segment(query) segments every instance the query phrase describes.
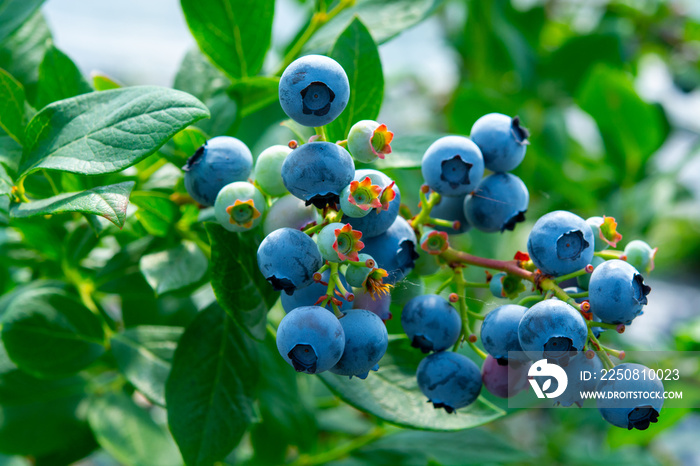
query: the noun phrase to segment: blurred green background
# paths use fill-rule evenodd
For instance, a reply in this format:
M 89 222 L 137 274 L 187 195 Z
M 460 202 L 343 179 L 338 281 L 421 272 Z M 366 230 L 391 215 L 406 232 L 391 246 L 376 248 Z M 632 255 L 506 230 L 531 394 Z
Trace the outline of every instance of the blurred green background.
M 450 0 L 430 2 L 392 2 L 428 5 L 428 19 L 380 46 L 386 85 L 380 120 L 396 134 L 397 147 L 418 153 L 428 146 L 406 148 L 399 143 L 404 135 L 468 134 L 476 118 L 491 111 L 520 116 L 532 135 L 525 162 L 514 171 L 529 187 L 531 198 L 527 221 L 513 232 L 493 235 L 472 232 L 455 241 L 472 253 L 508 260 L 518 250 L 524 250 L 528 229 L 541 214 L 558 209 L 570 210 L 582 216 L 605 215 L 616 217 L 624 243 L 640 237 L 659 249 L 654 272 L 648 280 L 653 290 L 644 316 L 613 342 L 621 348 L 700 350 L 700 1 L 627 1 Z M 628 432 L 608 426 L 593 408 L 516 411 L 485 427 L 449 434 L 403 431 L 354 450 L 350 457 L 332 462 L 339 465 L 381 464 L 392 465 L 457 464 L 700 464 L 700 417 L 695 410 L 666 410 L 658 423 L 645 432 Z M 49 0 L 43 10 L 57 45 L 75 60 L 85 76 L 97 69 L 125 84 L 160 84 L 184 88 L 202 98 L 220 118 L 205 124 L 210 135 L 229 134 L 243 139 L 257 156 L 266 146 L 287 142 L 292 133 L 278 125 L 285 117 L 276 101 L 233 121 L 238 109 L 225 93 L 226 84 L 212 67 L 209 81 L 192 86 L 184 81 L 183 70 L 194 65 L 211 68 L 193 51 L 182 57 L 195 46 L 175 0 L 107 2 Z M 316 378 L 300 378 L 302 402 L 315 415 L 304 419 L 302 431 L 268 432 L 262 422 L 231 457 L 252 464 L 275 462 L 274 441 L 308 453 L 337 451 L 371 431 L 377 421 L 336 400 Z M 267 70 L 274 70 L 287 45 L 311 14 L 313 1 L 278 0 L 272 53 L 268 57 Z M 173 326 L 190 320 L 199 301 L 195 298 L 168 297 L 149 304 Z M 415 211 L 421 171 L 412 167 L 386 171 L 399 182 L 406 204 Z M 434 289 L 441 277 L 411 277 L 395 293 L 395 307 L 402 301 L 401 296 Z M 492 308 L 496 301 L 478 290 L 470 297 L 472 306 Z M 78 464 L 113 465 L 116 461 L 101 451 Z M 253 445 L 271 445 L 270 459 L 258 453 L 253 457 Z M 175 176 L 165 170 L 152 186 L 165 185 Z M 0 464 L 27 464 L 24 459 L 0 457 Z M 473 278 L 483 278 L 482 270 L 469 270 Z M 389 324 L 400 332 L 396 319 Z

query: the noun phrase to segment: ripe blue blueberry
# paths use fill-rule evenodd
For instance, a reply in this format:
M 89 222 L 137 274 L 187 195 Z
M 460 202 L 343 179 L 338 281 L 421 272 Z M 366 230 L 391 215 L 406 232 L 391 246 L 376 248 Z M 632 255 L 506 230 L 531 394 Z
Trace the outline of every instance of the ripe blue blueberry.
M 380 235 L 364 240 L 364 247 L 363 252 L 370 255 L 375 259 L 377 266 L 388 272 L 388 276 L 383 282 L 392 285 L 401 280 L 414 268 L 415 260 L 419 257 L 416 251 L 417 241 L 414 231 L 402 217 L 396 217 L 390 228 Z
M 578 353 L 570 358 L 568 365 L 563 368 L 567 376 L 568 383 L 564 393 L 555 399 L 555 403 L 559 403 L 563 406 L 568 407 L 575 403 L 581 408 L 585 401 L 581 395 L 581 392 L 594 391 L 602 375 L 603 363 L 597 355 L 590 359 L 587 358 L 585 353 Z M 556 390 L 556 385 L 550 390 L 551 391 Z
M 663 384 L 654 371 L 640 364 L 626 363 L 614 367 L 615 377 L 599 382 L 597 390 L 606 394 L 605 398 L 597 398 L 597 406 L 599 411 L 604 419 L 613 425 L 631 430 L 635 428 L 641 430 L 647 429 L 651 423 L 657 423 L 663 404 L 663 398 L 664 388 Z M 619 394 L 625 392 L 641 392 L 638 398 L 629 397 L 625 398 L 614 397 L 615 393 Z M 629 377 L 624 376 L 627 372 Z M 622 374 L 618 378 L 617 374 Z
M 432 209 L 430 214 L 432 218 L 440 219 L 459 222 L 459 228 L 457 229 L 440 226 L 434 226 L 437 231 L 447 232 L 449 234 L 459 234 L 469 231 L 470 227 L 469 223 L 464 213 L 464 204 L 466 195 L 454 197 L 442 196 L 440 200 Z
M 382 194 L 380 194 L 380 201 L 383 205 L 381 211 L 374 209 L 367 215 L 361 218 L 354 218 L 344 215 L 342 221 L 351 224 L 355 230 L 362 231 L 364 239 L 375 237 L 387 231 L 397 218 L 401 200 L 400 190 L 392 180 L 382 172 L 371 169 L 356 170 L 353 181 L 361 181 L 368 177 L 370 178 L 372 185 L 378 185 L 382 190 Z
M 528 358 L 523 352 L 518 336 L 518 329 L 521 319 L 528 310 L 526 307 L 513 304 L 507 304 L 490 311 L 485 317 L 480 332 L 482 342 L 486 351 L 500 362 L 503 363 L 508 360 L 510 351 L 512 357 L 516 360 L 527 360 Z
M 321 255 L 314 241 L 306 234 L 300 231 L 289 228 L 281 228 L 272 232 L 261 242 L 257 252 L 257 263 L 262 274 L 272 285 L 274 289 L 291 294 L 297 289 L 301 289 L 313 283 L 313 274 L 324 264 Z
M 467 357 L 461 354 L 447 351 L 431 354 L 423 359 L 417 368 L 417 380 L 420 390 L 433 404 L 436 409 L 442 408 L 451 413 L 460 408 L 467 406 L 476 400 L 482 388 L 481 373 L 479 367 Z
M 255 163 L 254 175 L 255 181 L 261 190 L 271 196 L 282 196 L 288 192 L 284 185 L 281 172 L 284 161 L 291 151 L 289 147 L 285 145 L 274 145 L 264 150 L 258 157 Z
M 334 314 L 321 307 L 315 306 L 298 307 L 285 315 L 278 327 L 276 341 L 279 353 L 296 371 L 311 374 L 321 373 L 333 367 L 340 359 L 343 353 L 345 345 L 345 337 L 343 328 Z
M 259 224 L 266 207 L 265 199 L 255 186 L 247 182 L 238 181 L 227 185 L 222 188 L 217 195 L 214 208 L 217 221 L 225 228 L 230 231 L 239 232 L 250 230 Z
M 301 125 L 312 127 L 324 126 L 337 118 L 346 107 L 350 93 L 349 82 L 346 74 L 342 67 L 334 60 L 328 57 L 319 55 L 307 55 L 296 60 L 287 67 L 280 78 L 279 89 L 279 97 L 282 108 L 287 115 Z
M 363 289 L 354 289 L 353 291 L 355 295 L 353 306 L 354 309 L 364 309 L 374 313 L 384 322 L 392 318 L 392 313 L 390 312 L 391 300 L 392 302 L 391 294 L 387 293 L 376 296 Z
M 582 269 L 591 262 L 594 254 L 594 238 L 590 227 L 583 219 L 568 211 L 553 211 L 539 218 L 531 230 L 527 245 L 529 256 L 534 263 L 545 275 L 560 276 Z
M 441 267 L 437 260 L 435 255 L 429 253 L 420 246 L 417 250 L 418 254 L 418 258 L 414 262 L 414 267 L 413 272 L 418 275 L 423 276 L 433 275 L 434 274 L 441 270 Z
M 523 390 L 529 387 L 527 375 L 530 364 L 524 364 L 520 363 L 516 364 L 503 364 L 492 356 L 488 355 L 483 364 L 481 369 L 483 386 L 492 394 L 501 398 L 509 398 L 514 396 Z
M 614 324 L 628 324 L 642 312 L 643 306 L 647 304 L 647 296 L 651 289 L 644 282 L 644 278 L 633 266 L 622 260 L 614 259 L 605 262 L 597 267 L 591 275 L 589 287 L 589 300 L 592 313 L 604 322 Z
M 490 113 L 479 118 L 472 127 L 470 137 L 481 150 L 486 168 L 495 172 L 504 172 L 512 170 L 518 166 L 524 158 L 528 143 L 529 132 L 524 128 L 520 126 L 520 121 L 517 116 L 513 118 L 503 114 L 495 113 Z
M 522 348 L 531 360 L 536 361 L 544 358 L 565 367 L 572 355 L 583 350 L 588 334 L 588 328 L 584 319 L 578 311 L 568 304 L 557 299 L 548 299 L 532 306 L 523 316 L 518 327 L 518 337 Z
M 263 231 L 266 236 L 277 229 L 285 227 L 300 230 L 309 225 L 315 224 L 321 220 L 316 208 L 312 206 L 306 206 L 303 201 L 289 194 L 277 199 L 269 209 L 267 214 L 263 223 Z
M 350 154 L 343 148 L 336 144 L 325 142 L 311 142 L 300 146 L 292 151 L 284 161 L 281 171 L 284 184 L 291 194 L 305 201 L 307 205 L 312 204 L 319 208 L 338 203 L 340 193 L 352 180 L 355 173 L 354 164 Z
M 658 248 L 651 248 L 646 242 L 639 240 L 633 240 L 625 246 L 624 251 L 627 262 L 638 270 L 644 273 L 650 273 L 654 268 L 654 258 Z
M 251 173 L 253 166 L 253 160 L 251 152 L 245 144 L 236 138 L 225 136 L 219 136 L 209 140 L 197 150 L 193 156 L 188 159 L 187 164 L 182 168 L 185 172 L 184 183 L 187 191 L 193 199 L 205 206 L 213 206 L 219 192 L 225 185 L 238 181 L 246 181 Z
M 470 139 L 460 136 L 445 136 L 434 142 L 427 150 L 422 158 L 421 167 L 423 177 L 432 190 L 446 196 L 462 196 L 472 191 L 483 176 L 484 168 L 484 161 L 480 150 Z
M 328 286 L 327 286 L 331 271 L 327 270 L 322 273 L 322 278 L 321 282 L 314 282 L 308 286 L 294 291 L 291 295 L 284 293 L 281 294 L 281 303 L 286 313 L 290 312 L 297 307 L 310 306 L 314 306 L 319 299 L 326 294 Z M 341 312 L 348 311 L 351 307 L 351 303 L 345 300 L 344 296 L 340 296 L 335 296 L 341 303 L 339 307 Z M 342 284 L 347 289 L 348 285 L 342 274 L 339 277 Z M 330 302 L 324 307 L 332 312 L 334 311 Z
M 418 296 L 410 300 L 404 307 L 401 314 L 401 321 L 403 329 L 411 342 L 411 346 L 420 349 L 424 354 L 433 351 L 442 351 L 453 346 L 459 337 L 462 323 L 459 314 L 449 302 L 438 295 L 429 294 Z
M 379 370 L 378 363 L 385 353 L 388 346 L 388 332 L 381 318 L 374 313 L 363 309 L 352 309 L 339 319 L 340 323 L 343 328 L 345 337 L 345 348 L 343 354 L 337 364 L 329 370 L 336 374 L 365 379 L 370 370 Z
M 518 222 L 524 221 L 529 202 L 529 194 L 525 185 L 519 177 L 506 173 L 494 173 L 481 180 L 474 192 L 466 197 L 464 205 L 465 216 L 473 227 L 482 231 L 491 232 L 513 230 Z

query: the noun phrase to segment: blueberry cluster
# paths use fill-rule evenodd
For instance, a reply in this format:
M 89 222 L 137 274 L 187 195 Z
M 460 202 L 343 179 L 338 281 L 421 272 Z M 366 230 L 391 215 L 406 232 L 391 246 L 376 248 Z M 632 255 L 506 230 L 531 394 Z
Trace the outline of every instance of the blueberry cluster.
M 444 136 L 430 145 L 420 163 L 425 184 L 420 189 L 420 211 L 414 215 L 401 202 L 401 190 L 389 176 L 375 169 L 355 169 L 355 162 L 367 164 L 390 155 L 393 136 L 386 125 L 370 120 L 356 121 L 343 141 L 328 142 L 324 127 L 342 113 L 351 97 L 348 79 L 341 65 L 326 56 L 310 55 L 298 59 L 285 70 L 278 85 L 281 107 L 295 123 L 315 128 L 316 134 L 307 141 L 271 146 L 258 155 L 255 164 L 248 148 L 236 138 L 215 137 L 199 148 L 186 165 L 185 185 L 194 200 L 204 206 L 213 206 L 216 221 L 232 232 L 262 230 L 264 237 L 256 252 L 259 270 L 274 289 L 281 292 L 281 303 L 285 313 L 276 332 L 279 353 L 296 371 L 314 375 L 325 371 L 365 379 L 378 365 L 389 345 L 385 323 L 390 317 L 391 289 L 412 271 L 423 276 L 450 269 L 452 277 L 433 294 L 416 295 L 403 306 L 400 319 L 409 344 L 427 355 L 416 369 L 417 386 L 434 406 L 450 413 L 474 403 L 484 387 L 495 396 L 508 397 L 528 388 L 527 373 L 532 361 L 554 362 L 572 374 L 612 366 L 607 353 L 621 358 L 623 353 L 602 346 L 597 339 L 606 328 L 620 332 L 641 314 L 650 290 L 639 271 L 651 271 L 656 250 L 641 241 L 631 241 L 622 253 L 606 250 L 622 239 L 611 216 L 585 219 L 566 211 L 551 212 L 538 219 L 528 236 L 527 253 L 521 252 L 510 262 L 475 257 L 449 247 L 452 238 L 473 228 L 486 232 L 505 232 L 524 220 L 529 201 L 528 191 L 521 179 L 510 173 L 524 160 L 529 134 L 518 118 L 496 113 L 486 114 L 474 123 L 470 136 Z M 644 429 L 658 417 L 661 405 L 629 402 L 610 406 L 598 403 L 603 417 L 614 425 Z M 527 291 L 527 282 L 533 291 L 519 302 L 501 305 L 484 316 L 468 309 L 464 291 L 469 286 L 488 288 L 496 298 L 514 300 Z M 468 264 L 497 270 L 482 283 L 467 283 L 461 271 Z M 597 388 L 581 383 L 570 386 L 558 401 L 563 405 L 582 404 L 578 390 Z M 481 368 L 468 357 L 456 351 L 464 341 L 484 360 Z M 576 280 L 577 287 L 561 289 L 557 284 L 566 279 Z M 472 327 L 480 320 L 481 349 Z M 456 290 L 446 299 L 439 293 L 449 286 Z M 620 388 L 601 384 L 600 390 Z

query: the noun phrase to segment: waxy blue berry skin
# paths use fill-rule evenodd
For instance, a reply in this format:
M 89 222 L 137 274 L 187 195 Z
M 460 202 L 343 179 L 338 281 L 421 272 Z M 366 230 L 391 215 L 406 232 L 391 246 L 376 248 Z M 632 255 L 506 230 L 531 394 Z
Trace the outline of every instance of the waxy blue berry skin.
M 238 181 L 247 181 L 253 168 L 253 160 L 251 152 L 245 144 L 236 138 L 225 136 L 219 136 L 209 140 L 197 150 L 193 156 L 189 158 L 183 169 L 185 171 L 184 182 L 186 190 L 194 200 L 205 206 L 213 206 L 220 190 L 226 185 Z
M 388 333 L 385 325 L 381 318 L 374 313 L 363 309 L 348 310 L 339 320 L 345 334 L 345 348 L 343 354 L 337 364 L 329 370 L 335 374 L 364 379 L 368 376 L 369 370 L 379 370 L 378 364 L 388 348 Z
M 355 309 L 364 309 L 374 313 L 384 322 L 392 318 L 392 314 L 390 310 L 391 302 L 392 301 L 391 294 L 387 293 L 380 296 L 373 296 L 370 292 L 357 288 L 353 290 L 355 296 L 352 307 Z
M 327 270 L 322 273 L 322 280 L 326 285 L 315 281 L 308 286 L 294 291 L 291 295 L 284 293 L 281 294 L 281 303 L 286 313 L 290 312 L 297 307 L 310 306 L 315 306 L 319 298 L 327 293 L 327 285 L 331 272 Z M 341 312 L 351 309 L 352 304 L 344 299 L 344 296 L 334 296 L 342 303 L 339 307 Z M 348 284 L 341 273 L 339 276 L 344 287 L 348 290 Z M 332 312 L 334 311 L 330 302 L 324 307 Z
M 453 346 L 459 337 L 462 323 L 459 314 L 449 302 L 438 295 L 428 294 L 412 298 L 404 307 L 401 314 L 401 321 L 403 329 L 411 342 L 411 346 L 420 349 L 424 354 L 433 351 L 443 351 Z
M 524 364 L 520 363 L 516 364 L 505 364 L 488 354 L 481 367 L 483 387 L 492 394 L 501 398 L 509 398 L 514 396 L 529 386 L 527 374 L 530 364 Z
M 393 285 L 401 280 L 413 269 L 418 255 L 416 251 L 417 241 L 414 231 L 403 218 L 399 216 L 394 221 L 390 228 L 381 235 L 365 239 L 363 235 L 364 248 L 362 252 L 374 258 L 378 267 L 387 271 L 388 275 L 382 282 Z
M 277 347 L 280 354 L 296 371 L 311 374 L 317 374 L 330 369 L 341 359 L 345 346 L 345 337 L 343 328 L 334 314 L 321 307 L 315 306 L 298 307 L 285 315 L 278 327 L 276 339 Z
M 466 195 L 455 197 L 442 196 L 438 204 L 437 204 L 432 208 L 430 216 L 434 218 L 452 221 L 459 221 L 460 224 L 457 230 L 450 228 L 439 226 L 433 227 L 438 231 L 446 232 L 449 234 L 460 234 L 469 231 L 471 227 L 464 213 L 464 204 Z
M 575 403 L 581 408 L 585 400 L 581 397 L 581 392 L 590 391 L 594 391 L 602 375 L 603 363 L 596 354 L 591 360 L 587 358 L 585 353 L 578 353 L 570 358 L 568 365 L 563 368 L 567 375 L 568 381 L 567 387 L 563 394 L 553 400 L 558 404 L 568 407 Z M 586 373 L 591 373 L 589 380 L 584 380 L 588 377 Z M 551 391 L 555 390 L 556 386 L 550 390 Z
M 605 420 L 618 427 L 625 428 L 630 430 L 634 428 L 641 430 L 647 429 L 651 423 L 656 423 L 663 405 L 664 385 L 653 370 L 642 365 L 631 363 L 624 363 L 614 367 L 615 374 L 621 374 L 620 378 L 616 376 L 600 382 L 597 387 L 598 392 L 606 393 L 606 398 L 597 398 L 597 406 L 600 413 Z M 648 392 L 650 396 L 643 398 L 634 398 L 628 397 L 624 399 L 614 397 L 614 393 L 629 392 Z M 624 377 L 627 372 L 632 377 Z M 634 380 L 635 370 L 638 378 Z M 654 398 L 650 397 L 653 392 Z
M 606 261 L 594 269 L 589 284 L 589 300 L 592 313 L 604 322 L 614 324 L 628 324 L 642 312 L 643 306 L 647 304 L 647 296 L 651 289 L 644 282 L 644 278 L 635 268 L 625 261 L 614 259 Z
M 367 215 L 361 218 L 352 218 L 344 215 L 342 219 L 342 223 L 350 223 L 354 230 L 360 230 L 363 234 L 363 240 L 377 236 L 387 231 L 397 218 L 401 201 L 401 195 L 398 186 L 395 184 L 391 187 L 397 196 L 389 203 L 389 209 L 377 213 L 375 208 Z M 380 186 L 383 190 L 392 184 L 393 182 L 388 176 L 378 170 L 370 169 L 361 169 L 356 171 L 353 180 L 360 181 L 366 177 L 370 177 L 372 184 Z
M 287 67 L 280 78 L 279 89 L 279 98 L 282 108 L 287 115 L 301 125 L 312 127 L 324 126 L 337 118 L 346 107 L 350 93 L 349 81 L 343 68 L 334 60 L 328 57 L 319 55 L 307 55 L 296 60 Z
M 532 306 L 523 316 L 518 326 L 518 336 L 522 349 L 531 360 L 536 361 L 544 358 L 561 366 L 566 366 L 571 356 L 578 352 L 582 351 L 588 337 L 588 328 L 584 319 L 578 311 L 568 304 L 557 299 L 548 299 Z
M 472 127 L 470 137 L 481 150 L 486 168 L 495 172 L 504 172 L 512 170 L 521 163 L 525 155 L 528 143 L 529 132 L 524 128 L 520 126 L 520 121 L 518 117 L 512 118 L 506 115 L 498 113 L 490 113 L 479 118 Z
M 292 294 L 295 290 L 303 288 L 313 283 L 313 274 L 324 264 L 321 255 L 314 241 L 306 234 L 298 230 L 287 228 L 281 228 L 272 232 L 261 242 L 257 252 L 257 263 L 262 274 L 272 285 L 275 290 L 284 291 L 288 294 Z
M 494 173 L 481 180 L 473 193 L 467 196 L 464 203 L 464 214 L 468 220 L 470 225 L 481 231 L 488 232 L 502 232 L 506 230 L 514 230 L 517 223 L 524 221 L 529 202 L 529 194 L 526 186 L 519 177 L 506 173 Z
M 436 409 L 443 408 L 449 413 L 473 403 L 477 399 L 482 387 L 481 373 L 479 367 L 467 357 L 458 353 L 449 351 L 431 354 L 423 359 L 417 368 L 417 380 L 420 390 L 433 404 Z
M 444 196 L 461 196 L 471 192 L 482 178 L 484 171 L 484 162 L 480 149 L 469 139 L 462 136 L 446 136 L 437 140 L 428 148 L 423 157 L 421 167 L 423 177 L 430 188 Z
M 518 327 L 523 316 L 529 310 L 526 307 L 513 304 L 507 304 L 498 307 L 487 314 L 484 319 L 480 332 L 482 342 L 486 351 L 495 358 L 502 361 L 508 360 L 509 356 L 509 352 L 517 352 L 517 354 L 513 354 L 516 360 L 527 360 L 518 337 Z
M 553 276 L 560 276 L 582 269 L 591 262 L 594 254 L 594 238 L 590 227 L 582 218 L 568 211 L 553 211 L 539 218 L 531 230 L 527 245 L 529 255 L 534 264 L 545 274 Z
M 284 185 L 291 194 L 305 201 L 307 205 L 312 204 L 319 208 L 338 203 L 340 193 L 353 179 L 355 172 L 353 159 L 345 149 L 336 144 L 325 142 L 310 142 L 302 145 L 292 151 L 285 160 L 281 169 Z

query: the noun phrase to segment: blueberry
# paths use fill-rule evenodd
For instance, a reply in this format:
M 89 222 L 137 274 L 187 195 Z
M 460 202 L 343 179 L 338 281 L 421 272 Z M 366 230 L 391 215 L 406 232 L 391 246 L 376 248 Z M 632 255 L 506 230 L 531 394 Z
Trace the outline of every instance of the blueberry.
M 484 232 L 501 232 L 514 229 L 517 223 L 524 221 L 529 201 L 529 194 L 525 185 L 519 177 L 505 173 L 494 173 L 481 180 L 474 192 L 465 199 L 464 208 L 464 213 L 471 226 Z
M 647 273 L 651 272 L 654 268 L 654 258 L 658 248 L 651 248 L 646 242 L 639 240 L 633 240 L 625 247 L 624 252 L 627 262 L 638 270 Z
M 415 297 L 408 302 L 404 307 L 401 314 L 401 321 L 403 329 L 411 342 L 411 346 L 420 349 L 424 354 L 433 351 L 443 351 L 453 346 L 459 337 L 462 324 L 459 314 L 449 302 L 438 295 L 429 294 Z
M 529 387 L 527 375 L 530 364 L 503 364 L 492 356 L 488 355 L 481 368 L 483 386 L 492 394 L 501 398 L 510 398 Z
M 439 352 L 431 354 L 423 359 L 417 368 L 417 380 L 420 390 L 433 404 L 436 409 L 442 408 L 451 413 L 460 408 L 467 406 L 476 400 L 481 390 L 482 385 L 480 368 L 464 355 L 453 352 Z
M 436 230 L 446 232 L 449 234 L 458 234 L 467 232 L 470 228 L 469 223 L 464 213 L 464 205 L 466 194 L 464 196 L 450 197 L 446 196 L 442 196 L 439 202 L 431 210 L 431 217 L 451 221 L 459 221 L 459 227 L 457 230 L 440 226 L 435 227 Z
M 363 252 L 372 256 L 375 260 L 378 267 L 388 271 L 388 276 L 383 282 L 393 285 L 401 280 L 413 269 L 418 255 L 416 251 L 417 241 L 414 231 L 402 217 L 396 217 L 390 228 L 380 235 L 365 239 L 363 235 L 364 245 Z
M 480 331 L 481 339 L 485 349 L 489 354 L 503 363 L 509 359 L 509 351 L 514 359 L 523 361 L 528 359 L 523 352 L 518 336 L 518 329 L 521 319 L 528 310 L 526 307 L 513 304 L 508 304 L 498 307 L 488 313 L 485 317 Z
M 470 139 L 460 136 L 446 136 L 435 141 L 427 150 L 422 158 L 421 167 L 423 177 L 432 190 L 446 196 L 459 196 L 464 195 L 472 191 L 483 176 L 484 168 L 483 158 L 480 150 Z
M 297 289 L 301 289 L 313 283 L 313 274 L 324 264 L 317 246 L 309 236 L 301 231 L 289 228 L 281 228 L 272 232 L 261 242 L 257 252 L 257 260 L 259 268 L 264 277 L 271 283 L 274 289 L 284 291 L 288 294 L 292 294 Z
M 564 393 L 555 398 L 555 402 L 567 407 L 575 404 L 581 407 L 585 401 L 581 395 L 581 392 L 594 391 L 602 374 L 603 365 L 598 355 L 589 360 L 584 353 L 578 353 L 570 358 L 568 365 L 563 368 L 567 376 L 568 383 Z M 556 390 L 556 384 L 550 391 Z M 590 372 L 590 378 L 586 374 Z
M 556 299 L 548 299 L 532 306 L 523 316 L 518 326 L 518 337 L 523 350 L 531 360 L 536 361 L 544 358 L 561 366 L 566 366 L 572 354 L 582 351 L 587 340 L 588 330 L 585 320 L 578 311 L 568 304 Z
M 343 328 L 334 314 L 321 307 L 315 306 L 305 306 L 296 308 L 284 316 L 278 327 L 276 341 L 279 353 L 296 371 L 311 374 L 321 373 L 333 367 L 340 359 L 343 353 L 345 345 L 345 337 Z
M 647 297 L 651 288 L 645 284 L 643 276 L 630 264 L 621 260 L 614 259 L 605 262 L 597 267 L 591 275 L 589 287 L 589 299 L 592 313 L 604 322 L 614 324 L 628 324 L 642 312 L 643 306 L 647 304 Z
M 340 223 L 331 223 L 323 228 L 318 235 L 317 242 L 318 248 L 323 258 L 328 261 L 333 262 L 341 262 L 347 260 L 354 261 L 358 261 L 358 251 L 364 248 L 364 244 L 360 240 L 362 233 L 352 229 L 351 225 Z
M 422 248 L 418 247 L 417 250 L 418 254 L 418 258 L 414 262 L 414 266 L 413 273 L 420 276 L 425 276 L 432 275 L 440 271 L 441 267 L 436 258 L 436 256 L 427 252 Z
M 284 161 L 291 151 L 290 147 L 283 145 L 274 145 L 264 150 L 258 157 L 255 164 L 254 175 L 255 181 L 262 191 L 271 196 L 281 196 L 288 193 L 283 181 L 281 172 Z
M 512 118 L 506 115 L 497 113 L 490 113 L 479 118 L 472 127 L 470 137 L 481 150 L 486 168 L 495 172 L 504 172 L 512 170 L 518 166 L 524 158 L 528 143 L 529 132 L 524 128 L 520 126 L 520 121 L 518 117 Z
M 576 280 L 577 280 L 577 284 L 583 291 L 588 290 L 590 282 L 591 274 L 587 272 L 586 274 L 578 276 Z M 600 265 L 606 261 L 599 256 L 594 256 L 591 260 L 590 265 L 594 266 L 594 270 Z
M 247 182 L 242 182 L 238 181 L 227 185 L 222 188 L 217 195 L 214 208 L 217 221 L 225 228 L 230 231 L 239 232 L 250 230 L 259 224 L 262 219 L 262 214 L 265 210 L 266 204 L 265 199 L 255 186 Z
M 343 328 L 345 337 L 345 348 L 342 356 L 336 365 L 329 370 L 336 374 L 363 379 L 367 377 L 369 370 L 378 370 L 378 363 L 385 353 L 388 346 L 388 333 L 383 321 L 375 313 L 362 309 L 352 309 L 339 319 L 340 323 Z
M 297 307 L 310 306 L 314 306 L 320 297 L 325 295 L 327 291 L 327 285 L 330 275 L 330 271 L 326 270 L 322 275 L 322 281 L 324 284 L 315 281 L 308 286 L 294 291 L 291 295 L 284 293 L 281 296 L 281 303 L 286 313 L 290 312 Z M 339 308 L 341 312 L 351 309 L 351 304 L 341 296 L 334 296 L 339 300 L 341 304 Z M 342 284 L 347 290 L 348 284 L 341 273 L 340 278 Z M 334 311 L 330 302 L 324 307 L 332 312 Z
M 391 149 L 390 144 L 393 139 L 393 133 L 389 131 L 386 125 L 370 120 L 361 120 L 354 124 L 351 128 L 348 135 L 348 150 L 356 161 L 367 163 L 374 162 L 377 158 L 384 159 L 386 154 L 391 153 Z
M 356 287 L 363 288 L 366 280 L 372 270 L 377 267 L 369 268 L 371 267 L 361 266 L 348 266 L 345 273 L 347 281 L 351 286 Z M 370 255 L 361 252 L 358 256 L 358 264 L 365 264 L 369 260 L 376 262 Z
M 385 322 L 393 317 L 390 311 L 390 308 L 392 299 L 390 293 L 383 294 L 379 296 L 375 296 L 363 289 L 354 289 L 355 297 L 353 303 L 353 309 L 364 309 L 374 313 L 381 318 L 381 320 Z
M 616 426 L 630 430 L 634 428 L 641 430 L 647 429 L 651 423 L 656 423 L 664 401 L 663 397 L 664 389 L 663 384 L 654 371 L 640 364 L 624 363 L 615 367 L 615 376 L 600 382 L 597 387 L 598 391 L 606 394 L 604 398 L 597 398 L 597 407 L 603 418 L 608 422 Z M 641 392 L 637 398 L 632 397 L 620 398 L 613 395 L 627 392 Z
M 338 203 L 340 193 L 352 180 L 355 173 L 353 161 L 349 153 L 339 145 L 326 142 L 311 142 L 300 146 L 292 151 L 284 161 L 281 171 L 284 184 L 291 194 L 305 201 L 307 205 L 312 204 L 319 208 Z
M 543 215 L 534 225 L 529 236 L 527 245 L 530 258 L 543 273 L 554 276 L 561 276 L 582 269 L 591 262 L 594 252 L 593 246 L 594 242 L 593 234 L 589 226 L 583 219 L 572 213 L 565 211 L 556 211 Z
M 312 127 L 318 127 L 323 126 L 331 122 L 340 115 L 347 105 L 350 93 L 349 82 L 346 74 L 342 67 L 334 60 L 328 57 L 319 55 L 307 55 L 296 60 L 287 67 L 280 78 L 279 89 L 279 97 L 282 108 L 287 115 L 301 125 Z
M 189 158 L 183 169 L 185 171 L 184 182 L 186 190 L 194 200 L 205 206 L 213 206 L 219 192 L 225 185 L 238 181 L 246 181 L 251 173 L 253 166 L 253 160 L 251 152 L 245 144 L 236 138 L 225 136 L 220 136 L 209 140 L 197 150 L 193 156 Z
M 362 231 L 364 239 L 375 237 L 387 231 L 394 222 L 397 217 L 401 201 L 401 196 L 400 191 L 391 179 L 383 173 L 379 171 L 371 169 L 362 169 L 356 171 L 353 180 L 360 181 L 366 177 L 370 178 L 372 185 L 377 185 L 383 190 L 380 196 L 385 198 L 384 204 L 389 203 L 379 211 L 375 208 L 367 215 L 361 218 L 354 218 L 344 215 L 342 221 L 351 224 L 355 230 Z M 393 199 L 387 200 L 394 195 Z
M 285 195 L 275 201 L 273 205 L 270 207 L 263 223 L 263 229 L 266 236 L 277 229 L 286 227 L 294 229 L 300 230 L 307 226 L 314 224 L 320 221 L 320 217 L 316 208 L 312 206 L 306 206 L 303 201 L 291 195 Z

